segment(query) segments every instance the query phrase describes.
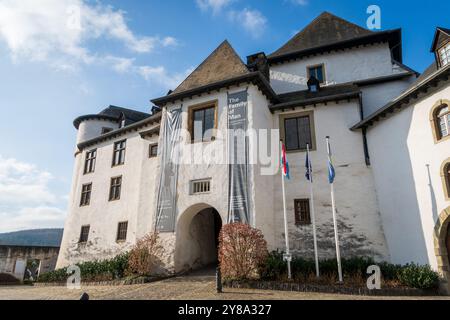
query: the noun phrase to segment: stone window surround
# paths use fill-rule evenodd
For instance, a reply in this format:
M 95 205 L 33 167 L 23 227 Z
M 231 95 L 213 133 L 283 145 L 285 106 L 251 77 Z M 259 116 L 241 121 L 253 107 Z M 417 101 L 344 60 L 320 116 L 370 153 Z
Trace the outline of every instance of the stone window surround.
M 194 141 L 194 136 L 193 132 L 194 128 L 193 129 L 194 111 L 195 111 L 208 108 L 210 107 L 214 107 L 215 108 L 214 117 L 214 130 L 217 130 L 218 126 L 218 101 L 217 99 L 198 104 L 192 105 L 188 107 L 188 122 L 187 127 L 190 134 L 190 139 L 191 143 L 206 143 L 212 141 L 214 141 L 215 137 L 213 133 L 210 141 Z
M 312 146 L 310 146 L 310 151 L 315 151 L 317 147 L 316 140 L 315 131 L 314 112 L 315 111 L 312 110 L 308 111 L 303 111 L 291 113 L 280 113 L 279 116 L 279 120 L 280 136 L 282 141 L 285 141 L 285 128 L 284 123 L 286 119 L 293 118 L 308 116 L 309 116 L 310 122 L 311 140 Z M 288 153 L 305 152 L 308 150 L 304 149 L 299 149 L 297 150 L 289 150 L 285 151 Z
M 450 201 L 450 178 L 448 172 L 450 169 L 450 157 L 443 162 L 440 169 L 440 173 L 443 185 L 444 195 L 446 201 Z
M 437 261 L 438 271 L 442 277 L 441 282 L 441 290 L 445 293 L 450 295 L 450 264 L 447 247 L 446 240 L 448 229 L 450 225 L 450 205 L 448 208 L 442 211 L 434 229 L 434 238 L 435 252 Z
M 444 105 L 446 105 L 450 107 L 450 101 L 445 99 L 439 99 L 441 100 L 437 101 L 431 109 L 430 116 L 429 118 L 432 130 L 432 132 L 435 144 L 445 141 L 450 139 L 450 134 L 444 137 L 440 137 L 440 129 L 437 116 L 437 111 Z

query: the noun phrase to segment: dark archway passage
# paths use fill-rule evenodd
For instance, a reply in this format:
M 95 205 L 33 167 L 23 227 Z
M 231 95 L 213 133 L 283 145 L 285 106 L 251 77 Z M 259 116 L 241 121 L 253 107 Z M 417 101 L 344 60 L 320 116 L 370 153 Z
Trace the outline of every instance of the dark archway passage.
M 203 205 L 197 205 L 188 209 L 179 219 L 176 237 L 175 266 L 176 272 L 182 272 L 200 269 L 209 266 L 217 265 L 218 261 L 218 254 L 219 236 L 222 226 L 222 219 L 217 210 L 212 207 Z

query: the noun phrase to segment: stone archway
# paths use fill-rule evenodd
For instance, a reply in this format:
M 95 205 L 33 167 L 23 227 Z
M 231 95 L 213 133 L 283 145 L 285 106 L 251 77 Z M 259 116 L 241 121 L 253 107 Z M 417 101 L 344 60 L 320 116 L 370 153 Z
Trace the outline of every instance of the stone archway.
M 217 254 L 218 244 L 218 237 L 223 223 L 220 215 L 216 209 L 209 205 L 203 203 L 192 206 L 183 212 L 177 222 L 175 252 L 174 259 L 175 273 L 198 269 L 207 266 L 217 264 L 218 258 Z
M 447 294 L 450 294 L 450 228 L 450 207 L 449 207 L 443 211 L 442 211 L 436 224 L 434 235 L 435 249 L 435 254 L 436 252 L 438 270 L 443 280 L 441 284 L 441 290 Z

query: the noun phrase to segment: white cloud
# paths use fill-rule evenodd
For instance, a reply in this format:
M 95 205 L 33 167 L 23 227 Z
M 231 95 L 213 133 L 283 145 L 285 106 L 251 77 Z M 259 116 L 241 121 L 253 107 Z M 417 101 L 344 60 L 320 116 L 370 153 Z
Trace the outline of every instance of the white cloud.
M 170 74 L 163 66 L 155 67 L 145 66 L 137 67 L 137 73 L 141 75 L 145 79 L 150 82 L 157 82 L 164 86 L 165 88 L 174 89 L 193 71 L 193 68 L 188 68 L 185 72 L 181 73 Z
M 16 160 L 12 158 L 3 158 L 0 154 L 0 231 L 8 231 L 27 228 L 52 227 L 61 227 L 63 223 L 65 212 L 56 206 L 59 201 L 59 197 L 50 190 L 49 184 L 54 177 L 48 172 L 39 169 L 34 165 Z
M 217 14 L 223 9 L 233 2 L 233 0 L 196 0 L 196 2 L 199 7 L 202 11 L 206 11 L 210 10 L 214 13 L 212 14 Z
M 290 0 L 290 2 L 296 5 L 306 6 L 308 4 L 308 0 Z
M 2 222 L 0 225 L 0 232 L 7 232 L 30 229 L 45 228 L 60 228 L 64 226 L 64 221 L 66 216 L 66 212 L 56 207 L 51 207 L 43 206 L 41 207 L 28 207 L 20 209 L 19 211 L 14 213 L 6 212 L 0 212 L 0 219 Z
M 231 21 L 241 24 L 244 29 L 249 32 L 251 36 L 256 38 L 261 36 L 264 32 L 267 26 L 267 18 L 259 11 L 246 8 L 240 11 L 229 11 L 229 17 Z
M 158 47 L 167 47 L 177 45 L 178 41 L 174 37 L 142 36 L 135 35 L 128 26 L 125 20 L 125 12 L 103 5 L 98 2 L 94 5 L 88 4 L 86 0 L 0 0 L 0 40 L 4 40 L 15 62 L 23 59 L 34 61 L 47 61 L 56 68 L 63 70 L 73 70 L 78 63 L 90 64 L 102 60 L 102 55 L 96 52 L 91 52 L 88 47 L 88 43 L 95 40 L 111 40 L 118 41 L 132 52 L 139 53 L 146 53 L 151 52 Z

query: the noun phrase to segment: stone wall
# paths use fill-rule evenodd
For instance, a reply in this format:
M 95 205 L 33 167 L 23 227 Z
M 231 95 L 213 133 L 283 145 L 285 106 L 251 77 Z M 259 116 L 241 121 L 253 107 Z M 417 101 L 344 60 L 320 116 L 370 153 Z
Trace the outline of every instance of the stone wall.
M 57 259 L 59 251 L 59 248 L 53 247 L 35 247 L 13 246 L 0 246 L 0 273 L 7 273 L 13 275 L 20 280 L 23 280 L 25 268 L 28 260 L 41 260 L 40 269 L 39 273 L 41 274 L 52 271 L 55 269 Z

